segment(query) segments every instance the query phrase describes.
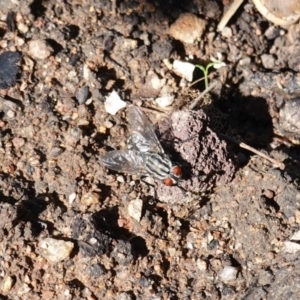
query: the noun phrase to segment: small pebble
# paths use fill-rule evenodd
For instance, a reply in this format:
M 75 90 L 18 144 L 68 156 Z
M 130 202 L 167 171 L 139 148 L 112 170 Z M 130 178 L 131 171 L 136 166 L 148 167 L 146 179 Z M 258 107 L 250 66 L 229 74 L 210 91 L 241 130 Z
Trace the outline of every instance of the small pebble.
M 296 232 L 291 236 L 290 240 L 300 241 L 300 230 Z
M 128 214 L 134 219 L 139 222 L 141 218 L 142 214 L 143 202 L 141 199 L 137 199 L 130 201 L 130 202 L 128 206 Z
M 285 252 L 289 253 L 294 254 L 300 251 L 300 244 L 293 242 L 287 241 L 286 240 L 283 244 L 282 250 Z
M 130 300 L 134 299 L 130 294 L 123 292 L 124 293 L 120 293 L 116 298 L 118 300 Z
M 221 280 L 224 281 L 232 281 L 236 279 L 238 270 L 235 268 L 231 266 L 227 266 L 223 268 L 223 269 L 219 274 Z
M 6 293 L 10 291 L 14 284 L 14 280 L 11 276 L 7 276 L 2 280 L 1 285 L 1 289 L 2 293 L 6 294 Z
M 153 89 L 157 90 L 161 89 L 164 85 L 166 81 L 165 79 L 160 79 L 157 74 L 152 71 L 149 71 L 147 75 L 146 81 L 149 82 L 150 85 Z
M 280 34 L 280 28 L 273 26 L 269 26 L 265 32 L 264 34 L 268 40 L 272 40 L 279 36 Z
M 81 104 L 86 103 L 84 102 L 88 99 L 89 93 L 89 88 L 88 86 L 84 86 L 82 87 L 78 90 L 76 94 L 76 98 L 79 104 Z
M 13 119 L 15 116 L 15 112 L 11 110 L 9 110 L 6 112 L 6 116 L 10 119 Z
M 106 134 L 107 130 L 107 127 L 103 125 L 100 125 L 98 131 L 103 134 Z
M 222 291 L 222 295 L 227 296 L 231 296 L 235 294 L 235 292 L 234 288 L 229 286 L 225 286 L 223 290 Z
M 199 18 L 195 15 L 190 13 L 184 13 L 179 16 L 179 17 L 171 26 L 169 32 L 171 36 L 180 41 L 188 44 L 192 44 L 198 39 L 200 39 L 205 29 L 207 23 L 206 21 Z
M 173 103 L 175 98 L 173 94 L 172 93 L 172 89 L 167 85 L 166 85 L 161 89 L 160 94 L 160 96 L 155 100 L 157 104 L 161 107 L 165 107 L 169 106 Z
M 17 26 L 18 29 L 20 33 L 24 34 L 28 32 L 29 28 L 26 24 L 22 23 L 19 23 Z
M 123 176 L 122 175 L 118 175 L 120 176 L 117 176 L 117 181 L 121 183 L 124 183 L 125 181 Z
M 239 60 L 239 65 L 241 66 L 250 65 L 251 61 L 251 58 L 248 56 L 244 57 L 243 58 Z
M 164 96 L 162 97 L 156 98 L 155 102 L 157 103 L 159 107 L 167 107 L 171 105 L 174 101 L 174 96 Z
M 195 65 L 191 63 L 187 62 L 183 62 L 178 60 L 174 60 L 173 65 L 173 70 L 177 75 L 186 79 L 187 81 L 192 82 L 193 78 L 193 73 L 195 69 Z
M 64 152 L 64 149 L 60 147 L 53 147 L 50 152 L 50 157 L 57 157 Z
M 274 196 L 275 195 L 274 192 L 268 189 L 267 188 L 264 192 L 264 194 L 268 199 L 272 199 Z
M 73 194 L 70 194 L 68 198 L 70 206 L 76 198 L 76 193 L 71 193 Z
M 1 54 L 0 55 L 0 89 L 6 89 L 10 87 L 15 83 L 17 78 L 17 74 L 19 73 L 19 67 L 17 63 L 19 62 L 21 58 L 21 53 L 17 52 L 8 51 Z M 9 100 L 2 99 L 2 105 L 6 106 L 13 110 L 17 105 L 17 104 Z M 3 45 L 1 45 L 2 47 L 3 49 Z
M 198 241 L 198 237 L 196 233 L 194 232 L 189 232 L 186 237 L 186 247 L 189 249 L 193 250 L 194 248 L 194 244 Z
M 263 64 L 264 68 L 269 69 L 273 69 L 275 65 L 275 59 L 273 55 L 265 54 L 261 55 L 262 66 Z
M 203 260 L 199 259 L 198 258 L 196 262 L 197 268 L 201 271 L 205 271 L 207 268 L 207 263 Z
M 102 264 L 98 263 L 97 264 L 93 264 L 89 266 L 88 271 L 89 276 L 93 277 L 97 277 L 105 275 L 107 272 L 105 268 Z
M 24 283 L 23 283 L 21 287 L 19 289 L 17 293 L 21 296 L 29 292 L 30 290 L 31 292 L 31 288 L 28 284 Z
M 150 35 L 146 32 L 142 33 L 139 37 L 139 39 L 143 40 L 145 45 L 148 46 L 150 45 L 149 36 Z
M 12 142 L 15 148 L 18 149 L 19 149 L 24 146 L 25 142 L 26 141 L 22 138 L 14 137 L 16 138 L 13 138 Z
M 100 199 L 100 195 L 97 193 L 93 192 L 89 192 L 89 193 L 84 194 L 81 199 L 81 203 L 88 206 L 95 204 L 98 204 Z
M 221 33 L 223 37 L 227 38 L 231 38 L 233 34 L 232 33 L 232 29 L 229 27 L 225 27 L 222 31 Z
M 300 222 L 300 211 L 298 210 L 296 210 L 295 213 L 295 222 L 299 224 Z
M 93 82 L 95 77 L 94 76 L 93 72 L 90 70 L 87 64 L 84 64 L 83 69 L 83 78 L 87 81 Z
M 107 128 L 109 129 L 113 127 L 115 125 L 110 121 L 106 120 L 103 125 Z
M 56 263 L 65 259 L 69 257 L 74 247 L 73 243 L 69 241 L 67 242 L 63 240 L 61 240 L 50 238 L 46 238 L 44 239 L 39 241 L 39 245 L 40 255 L 45 258 L 48 262 L 52 263 Z
M 280 109 L 280 114 L 279 112 L 280 118 L 280 126 L 285 130 L 291 132 L 299 132 L 300 126 L 300 116 L 299 112 L 300 104 L 300 98 L 296 98 L 292 99 L 289 99 L 291 100 L 285 102 L 284 106 Z
M 268 252 L 266 255 L 268 259 L 272 260 L 275 259 L 275 254 L 272 252 Z
M 16 42 L 17 46 L 21 47 L 22 46 L 25 44 L 25 40 L 23 38 L 17 37 L 16 38 Z
M 122 50 L 127 51 L 131 51 L 137 48 L 138 46 L 138 44 L 137 40 L 126 38 L 123 40 L 122 49 Z
M 104 102 L 105 111 L 110 114 L 113 115 L 114 115 L 121 109 L 126 107 L 126 102 L 121 99 L 118 94 L 114 91 L 106 98 L 105 104 Z
M 29 42 L 29 55 L 36 59 L 40 59 L 42 60 L 47 58 L 52 54 L 52 50 L 45 40 L 44 40 L 38 39 L 40 40 L 33 40 Z

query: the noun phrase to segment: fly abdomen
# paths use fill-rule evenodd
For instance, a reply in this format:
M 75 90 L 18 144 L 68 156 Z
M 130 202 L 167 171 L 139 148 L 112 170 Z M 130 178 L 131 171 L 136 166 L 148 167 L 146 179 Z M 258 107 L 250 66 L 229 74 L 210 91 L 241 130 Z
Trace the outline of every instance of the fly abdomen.
M 144 153 L 143 156 L 144 161 L 146 170 L 148 171 L 150 175 L 158 179 L 162 180 L 170 176 L 170 174 L 172 167 L 172 163 L 170 159 L 167 156 L 156 153 Z

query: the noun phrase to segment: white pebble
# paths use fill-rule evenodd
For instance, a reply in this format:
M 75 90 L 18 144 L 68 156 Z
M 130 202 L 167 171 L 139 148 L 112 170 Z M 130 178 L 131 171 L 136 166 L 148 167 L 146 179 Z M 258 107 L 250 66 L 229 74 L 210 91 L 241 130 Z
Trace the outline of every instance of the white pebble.
M 193 78 L 193 73 L 195 69 L 195 65 L 191 63 L 187 62 L 183 62 L 178 60 L 174 60 L 173 65 L 173 70 L 177 75 L 186 79 L 187 81 L 192 82 Z
M 227 38 L 231 38 L 232 36 L 232 29 L 229 27 L 225 27 L 222 31 L 221 33 L 223 37 Z
M 221 271 L 219 275 L 221 280 L 224 281 L 232 281 L 236 279 L 237 273 L 238 272 L 237 269 L 231 266 L 227 266 L 225 267 L 224 267 L 222 271 Z
M 8 110 L 6 114 L 9 119 L 13 119 L 15 116 L 15 112 L 11 110 Z
M 124 39 L 123 42 L 122 46 L 122 50 L 127 51 L 131 51 L 137 48 L 138 47 L 138 43 L 137 40 L 131 39 L 127 38 L 129 39 Z
M 39 40 L 33 40 L 29 42 L 29 55 L 36 59 L 40 59 L 42 60 L 47 58 L 51 55 L 52 51 L 51 47 L 47 44 L 45 40 Z
M 100 200 L 100 195 L 97 193 L 93 192 L 90 192 L 83 194 L 81 198 L 81 203 L 85 205 L 90 206 L 96 204 L 98 204 Z
M 282 250 L 285 252 L 289 253 L 294 254 L 300 251 L 300 244 L 293 242 L 285 241 L 283 244 Z
M 24 23 L 19 23 L 17 26 L 17 27 L 20 32 L 20 33 L 24 34 L 28 32 L 29 31 L 29 27 Z
M 10 291 L 13 286 L 15 282 L 15 281 L 12 276 L 7 276 L 2 280 L 1 285 L 1 291 L 5 294 Z
M 130 202 L 128 206 L 128 213 L 131 217 L 139 222 L 141 218 L 142 214 L 143 202 L 141 199 L 137 199 L 130 201 Z
M 161 107 L 166 107 L 171 105 L 174 101 L 174 95 L 172 93 L 172 88 L 167 85 L 166 85 L 161 89 L 159 97 L 155 100 L 157 104 Z
M 93 78 L 92 72 L 91 71 L 87 65 L 85 64 L 84 63 L 83 70 L 83 77 L 85 80 L 90 81 L 91 78 Z
M 121 109 L 126 107 L 126 102 L 121 99 L 118 94 L 114 91 L 106 98 L 105 104 L 104 104 L 106 112 L 112 115 L 114 115 Z
M 69 195 L 69 204 L 71 205 L 76 198 L 76 193 L 73 193 Z
M 118 175 L 120 176 L 117 176 L 117 181 L 121 183 L 124 183 L 125 181 L 123 176 L 122 175 Z
M 160 97 L 155 100 L 158 105 L 158 106 L 163 107 L 167 107 L 171 105 L 174 101 L 174 96 L 163 96 L 165 97 Z
M 201 271 L 205 271 L 207 268 L 207 264 L 204 260 L 198 259 L 197 258 L 196 264 L 199 270 Z
M 67 242 L 63 240 L 59 240 L 51 238 L 46 238 L 44 239 L 39 241 L 39 245 L 40 255 L 44 257 L 48 262 L 52 263 L 56 263 L 65 259 L 70 256 L 71 253 L 75 245 L 71 242 Z
M 300 241 L 300 230 L 296 232 L 295 232 L 290 239 L 291 240 L 293 240 Z
M 106 120 L 103 125 L 107 128 L 109 129 L 113 127 L 114 124 L 110 121 Z

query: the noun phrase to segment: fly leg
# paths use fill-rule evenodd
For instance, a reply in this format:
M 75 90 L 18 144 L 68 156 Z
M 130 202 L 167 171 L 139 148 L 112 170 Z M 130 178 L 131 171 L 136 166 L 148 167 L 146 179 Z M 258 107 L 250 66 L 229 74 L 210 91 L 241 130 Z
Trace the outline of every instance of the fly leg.
M 194 135 L 184 140 L 177 140 L 175 139 L 171 141 L 172 140 L 169 140 L 161 139 L 161 142 L 166 143 L 173 143 L 177 144 L 184 143 L 193 139 L 194 138 L 199 136 L 198 132 L 197 134 Z
M 198 132 L 197 134 L 194 135 L 184 140 L 180 140 L 179 142 L 179 140 L 175 140 L 174 143 L 180 144 L 178 143 L 184 143 L 189 141 L 193 139 L 194 139 L 194 138 L 199 136 Z

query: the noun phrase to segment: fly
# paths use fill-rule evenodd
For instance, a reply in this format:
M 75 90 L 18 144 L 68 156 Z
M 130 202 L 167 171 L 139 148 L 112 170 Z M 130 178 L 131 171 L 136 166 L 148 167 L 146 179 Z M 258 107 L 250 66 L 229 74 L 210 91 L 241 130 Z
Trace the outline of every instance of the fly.
M 106 167 L 113 170 L 130 174 L 148 176 L 164 181 L 165 185 L 170 186 L 176 184 L 182 175 L 181 167 L 173 164 L 169 156 L 164 151 L 159 141 L 151 124 L 143 112 L 137 107 L 137 106 L 131 105 L 127 109 L 130 134 L 127 140 L 127 150 L 114 150 L 100 156 L 100 162 Z

